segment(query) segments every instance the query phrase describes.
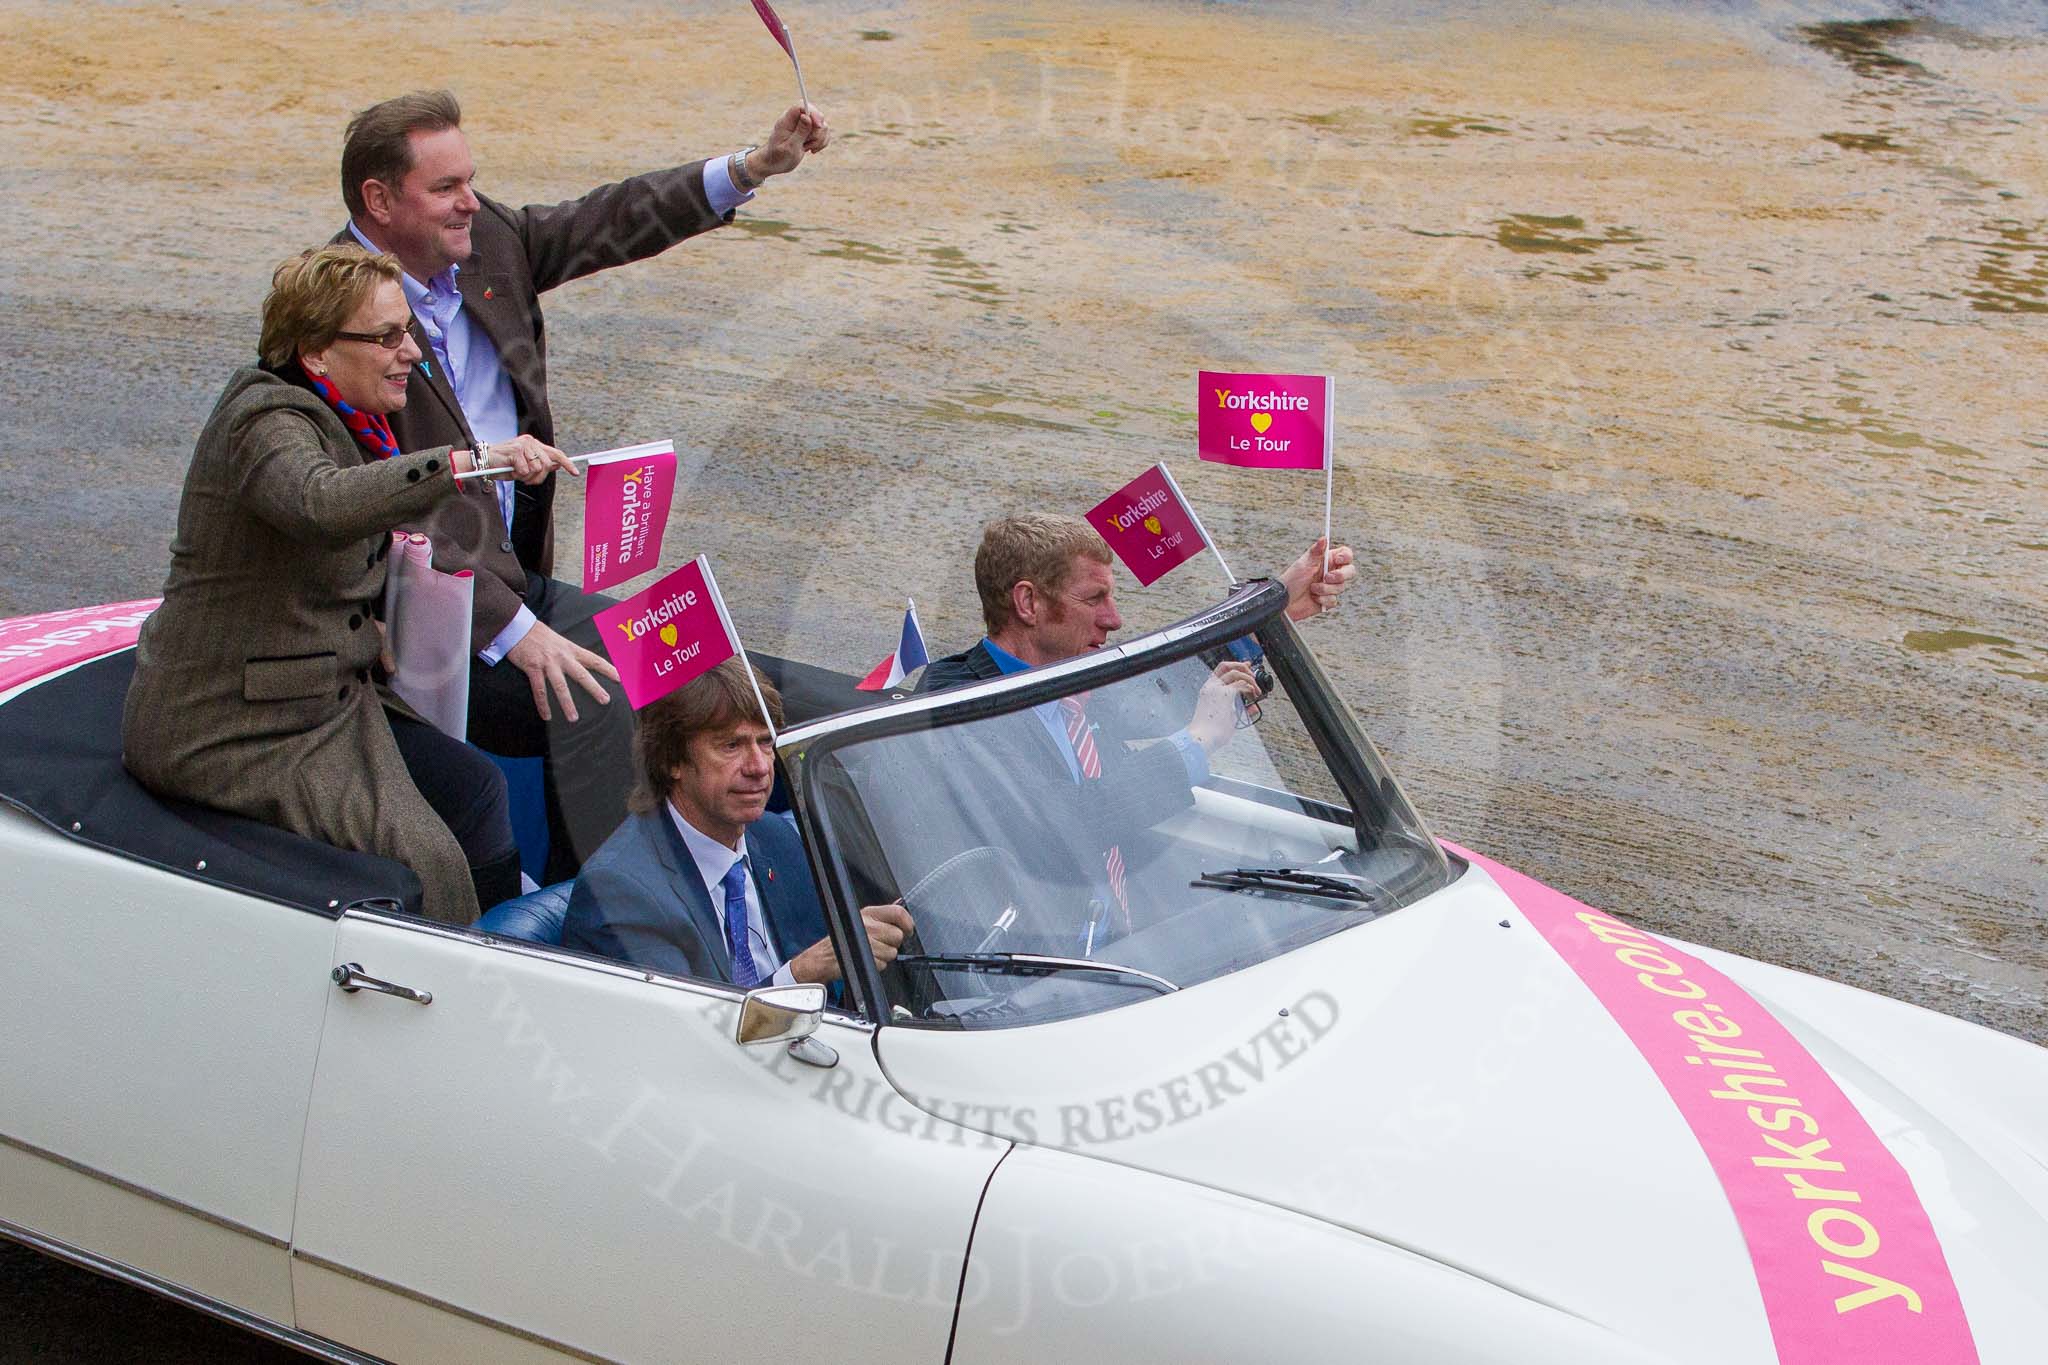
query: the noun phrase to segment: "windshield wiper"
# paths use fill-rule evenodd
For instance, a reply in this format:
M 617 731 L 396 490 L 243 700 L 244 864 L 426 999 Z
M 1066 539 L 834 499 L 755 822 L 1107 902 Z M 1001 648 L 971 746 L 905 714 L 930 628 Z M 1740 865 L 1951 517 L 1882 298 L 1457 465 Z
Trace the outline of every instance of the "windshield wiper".
M 1048 975 L 1068 971 L 1112 975 L 1137 980 L 1153 986 L 1163 994 L 1180 990 L 1175 983 L 1148 972 L 1114 963 L 1086 959 L 1026 953 L 996 952 L 974 952 L 951 954 L 899 954 L 895 960 L 900 963 L 915 963 L 933 967 L 1023 975 Z
M 1368 906 L 1376 897 L 1351 881 L 1296 869 L 1276 868 L 1238 868 L 1204 873 L 1189 884 L 1195 887 L 1234 890 L 1261 890 L 1293 895 L 1338 900 Z

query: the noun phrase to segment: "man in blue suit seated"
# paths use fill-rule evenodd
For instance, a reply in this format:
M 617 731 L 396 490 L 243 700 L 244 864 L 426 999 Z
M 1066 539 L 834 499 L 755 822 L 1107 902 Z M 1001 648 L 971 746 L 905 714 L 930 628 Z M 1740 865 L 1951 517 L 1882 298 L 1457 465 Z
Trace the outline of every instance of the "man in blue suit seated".
M 720 981 L 748 989 L 757 985 L 836 981 L 842 976 L 801 841 L 786 819 L 764 815 L 774 779 L 774 746 L 741 660 L 734 657 L 641 711 L 635 745 L 638 779 L 626 821 L 585 864 L 569 901 L 562 942 L 567 947 L 665 973 Z M 879 967 L 892 963 L 913 923 L 902 904 L 864 907 L 865 932 Z M 754 676 L 777 727 L 782 723 L 781 697 L 757 670 Z

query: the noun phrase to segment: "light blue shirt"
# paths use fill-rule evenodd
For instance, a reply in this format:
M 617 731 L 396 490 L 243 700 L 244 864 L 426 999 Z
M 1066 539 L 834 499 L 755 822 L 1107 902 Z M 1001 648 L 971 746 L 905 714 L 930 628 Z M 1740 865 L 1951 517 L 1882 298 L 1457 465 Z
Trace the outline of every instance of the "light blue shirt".
M 666 809 L 689 850 L 702 880 L 722 934 L 729 935 L 723 881 L 733 863 L 746 859 L 746 840 L 743 832 L 736 850 L 697 830 L 669 801 Z M 749 862 L 744 882 L 749 950 L 760 984 L 795 985 L 792 967 L 780 959 L 767 932 L 765 915 Z
M 1081 767 L 1068 731 L 1065 715 L 1059 703 L 1051 701 L 1032 708 L 1053 738 L 1057 747 L 1067 763 L 1072 779 L 1078 784 L 1082 779 Z M 1206 751 L 1182 729 L 1169 737 L 1183 760 L 1190 786 L 1200 786 L 1212 775 Z M 1001 673 L 1007 676 L 1028 670 L 1032 667 L 984 637 L 982 644 Z
M 431 344 L 432 358 L 422 358 L 422 368 L 440 365 L 475 439 L 486 445 L 511 440 L 519 434 L 516 395 L 491 338 L 465 312 L 458 278 L 461 266 L 455 264 L 425 283 L 403 273 L 401 283 L 406 299 Z M 701 181 L 712 212 L 721 217 L 755 196 L 741 193 L 733 183 L 724 155 L 705 161 Z M 477 656 L 493 667 L 526 636 L 537 618 L 525 605 Z M 494 485 L 507 538 L 503 547 L 509 551 L 516 485 L 509 479 Z M 352 219 L 349 230 L 367 251 L 378 251 Z

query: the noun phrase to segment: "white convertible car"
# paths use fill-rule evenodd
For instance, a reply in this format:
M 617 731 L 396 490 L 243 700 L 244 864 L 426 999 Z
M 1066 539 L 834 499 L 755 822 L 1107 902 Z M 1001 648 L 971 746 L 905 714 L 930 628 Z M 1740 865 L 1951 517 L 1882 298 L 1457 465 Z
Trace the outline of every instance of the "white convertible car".
M 2048 1051 L 1826 981 L 1651 936 L 1430 836 L 1262 582 L 1193 619 L 1062 666 L 796 722 L 781 738 L 782 773 L 842 960 L 863 963 L 833 999 L 814 986 L 738 992 L 556 947 L 560 893 L 511 902 L 468 931 L 422 922 L 408 870 L 143 793 L 118 764 L 118 722 L 137 610 L 74 613 L 0 632 L 0 952 L 0 1235 L 174 1298 L 330 1361 L 1331 1362 L 2037 1363 L 2048 1358 Z M 1036 782 L 1028 752 L 1051 701 L 1078 694 L 1126 734 L 1170 742 L 1223 651 L 1258 663 L 1272 690 L 1210 762 L 1153 785 Z M 918 918 L 919 938 L 888 972 L 875 972 L 852 907 L 900 894 Z M 1124 894 L 1105 898 L 1105 850 L 1116 852 Z

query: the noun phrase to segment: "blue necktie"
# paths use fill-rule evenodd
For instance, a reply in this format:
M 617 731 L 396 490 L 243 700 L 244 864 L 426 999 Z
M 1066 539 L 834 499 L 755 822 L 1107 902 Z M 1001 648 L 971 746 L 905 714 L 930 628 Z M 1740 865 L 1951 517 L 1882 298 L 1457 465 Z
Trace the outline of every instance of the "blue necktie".
M 740 858 L 731 865 L 721 882 L 725 897 L 725 928 L 733 969 L 734 984 L 745 990 L 757 985 L 758 978 L 750 947 L 745 893 L 747 870 L 745 860 Z

